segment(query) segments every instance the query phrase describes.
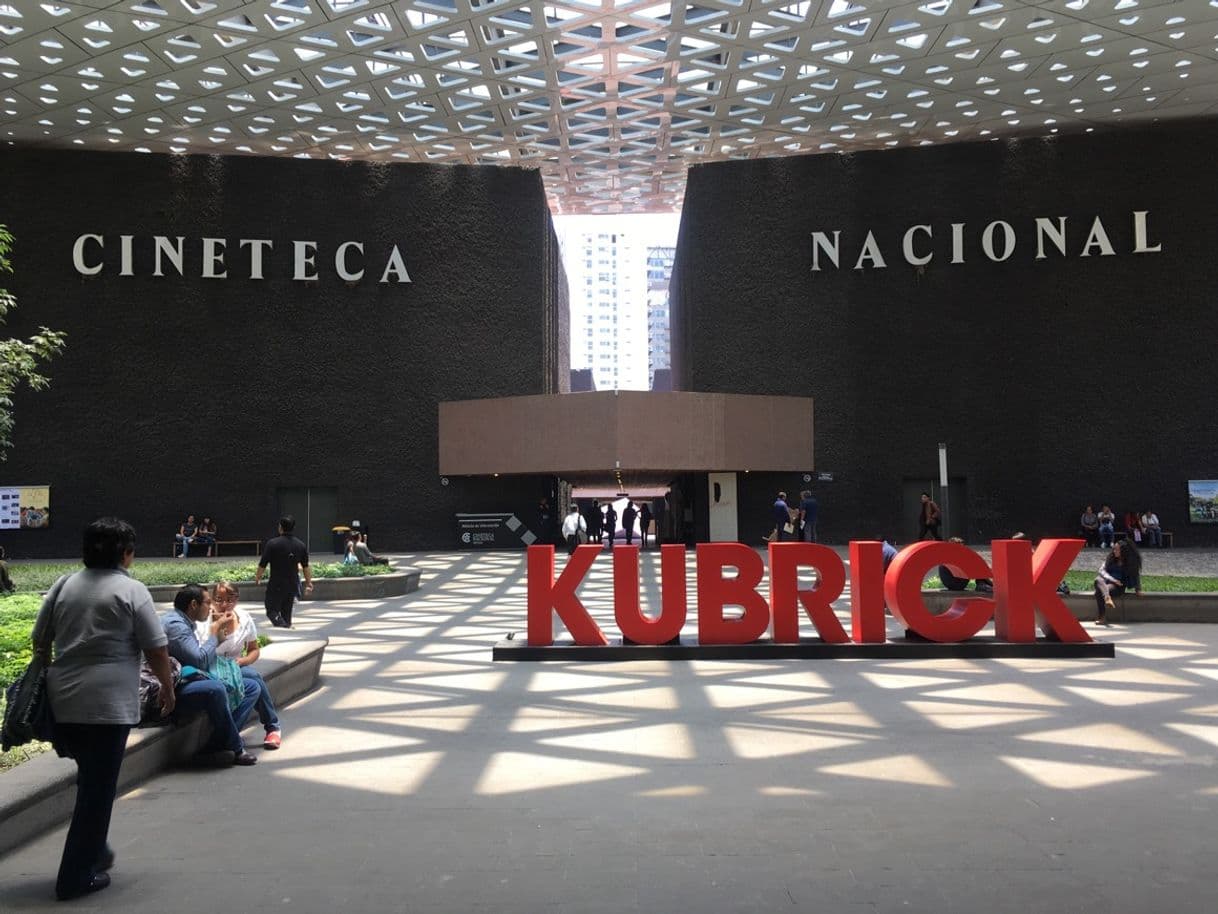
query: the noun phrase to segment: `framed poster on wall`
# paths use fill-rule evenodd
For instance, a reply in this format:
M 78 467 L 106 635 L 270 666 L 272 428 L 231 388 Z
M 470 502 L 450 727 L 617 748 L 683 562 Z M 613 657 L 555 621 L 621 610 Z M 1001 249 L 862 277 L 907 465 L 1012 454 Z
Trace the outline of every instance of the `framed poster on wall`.
M 1189 519 L 1191 523 L 1218 523 L 1218 480 L 1190 480 L 1188 484 L 1189 502 Z
M 33 486 L 0 487 L 0 529 L 42 529 L 50 526 L 50 486 Z

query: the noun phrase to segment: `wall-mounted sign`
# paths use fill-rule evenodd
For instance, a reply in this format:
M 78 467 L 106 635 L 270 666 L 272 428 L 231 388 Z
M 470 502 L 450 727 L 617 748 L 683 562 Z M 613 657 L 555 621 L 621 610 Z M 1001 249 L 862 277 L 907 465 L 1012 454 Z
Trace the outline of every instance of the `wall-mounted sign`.
M 140 248 L 141 262 L 152 266 L 150 274 L 155 277 L 196 275 L 204 279 L 228 279 L 231 271 L 239 268 L 242 278 L 264 280 L 264 266 L 276 255 L 273 239 L 239 239 L 230 246 L 230 239 L 216 238 L 187 239 L 183 236 L 162 236 L 138 237 L 133 235 L 105 236 L 98 234 L 82 234 L 75 239 L 71 255 L 74 267 L 81 276 L 93 276 L 104 272 L 106 251 L 117 248 L 119 253 L 118 276 L 136 276 L 136 249 Z M 331 251 L 321 251 L 322 262 L 341 280 L 354 283 L 365 278 L 364 243 L 344 240 Z M 293 240 L 290 244 L 291 279 L 298 281 L 318 281 L 320 274 L 318 242 Z M 402 253 L 395 244 L 384 261 L 377 283 L 411 283 Z
M 978 231 L 963 222 L 937 227 L 928 223 L 909 226 L 902 235 L 900 252 L 904 261 L 911 266 L 920 267 L 930 264 L 937 254 L 950 254 L 950 264 L 964 264 L 966 232 L 979 234 L 982 251 L 990 262 L 1008 261 L 1019 247 L 1020 236 L 1012 224 L 1003 220 L 994 220 Z M 1028 259 L 1045 260 L 1051 256 L 1068 257 L 1115 256 L 1117 252 L 1101 217 L 1095 216 L 1090 225 L 1068 226 L 1067 216 L 1036 217 L 1031 225 L 1021 225 L 1027 251 L 1033 246 L 1026 241 L 1028 234 L 1035 237 L 1035 256 Z M 841 230 L 811 232 L 811 268 L 813 272 L 840 268 L 844 253 L 846 266 L 856 270 L 886 268 L 896 252 L 889 250 L 886 255 L 871 229 L 861 238 L 846 238 L 844 245 Z M 1133 231 L 1132 254 L 1161 253 L 1163 244 L 1150 242 L 1149 211 L 1132 212 Z
M 830 483 L 834 482 L 834 473 L 830 472 L 816 472 L 816 482 Z
M 972 640 L 992 620 L 1000 643 L 1035 645 L 1038 626 L 1052 644 L 1088 644 L 1093 641 L 1058 595 L 1058 585 L 1085 544 L 1082 540 L 1044 540 L 1034 553 L 1027 540 L 1000 540 L 992 543 L 993 566 L 962 544 L 926 541 L 907 546 L 885 567 L 882 542 L 849 543 L 851 630 L 847 634 L 832 605 L 844 591 L 848 572 L 833 549 L 816 544 L 791 542 L 770 544 L 768 598 L 760 587 L 767 569 L 755 549 L 739 543 L 706 543 L 696 546 L 697 645 L 752 645 L 770 630 L 774 644 L 799 644 L 801 607 L 824 644 L 887 644 L 886 607 L 907 630 L 929 642 L 954 643 Z M 576 646 L 609 646 L 606 638 L 575 592 L 602 551 L 598 545 L 579 546 L 556 579 L 553 546 L 530 546 L 527 558 L 527 645 L 552 646 L 554 614 L 572 635 Z M 613 576 L 615 619 L 625 643 L 656 646 L 674 643 L 687 622 L 685 546 L 661 546 L 660 613 L 646 616 L 640 605 L 638 548 L 615 546 Z M 922 600 L 922 582 L 941 564 L 960 577 L 993 579 L 993 597 L 959 597 L 945 613 L 934 615 Z M 819 584 L 801 590 L 800 571 L 817 570 Z M 724 613 L 727 606 L 742 608 L 743 613 Z
M 50 527 L 50 486 L 20 486 L 18 487 L 0 487 L 0 529 L 38 529 Z
M 492 512 L 490 513 L 456 513 L 458 540 L 462 548 L 519 548 L 537 543 L 537 536 L 532 532 L 511 512 Z

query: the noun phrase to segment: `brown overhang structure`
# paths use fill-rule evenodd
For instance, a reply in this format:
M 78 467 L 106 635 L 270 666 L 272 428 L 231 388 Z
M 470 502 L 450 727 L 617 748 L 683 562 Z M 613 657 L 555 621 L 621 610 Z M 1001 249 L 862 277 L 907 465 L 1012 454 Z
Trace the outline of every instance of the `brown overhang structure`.
M 812 471 L 813 467 L 813 402 L 811 398 L 682 392 L 606 391 L 445 402 L 439 403 L 439 472 L 446 476 L 509 474 L 553 474 L 571 481 L 609 483 L 617 474 L 627 488 L 666 481 L 684 472 L 746 471 Z

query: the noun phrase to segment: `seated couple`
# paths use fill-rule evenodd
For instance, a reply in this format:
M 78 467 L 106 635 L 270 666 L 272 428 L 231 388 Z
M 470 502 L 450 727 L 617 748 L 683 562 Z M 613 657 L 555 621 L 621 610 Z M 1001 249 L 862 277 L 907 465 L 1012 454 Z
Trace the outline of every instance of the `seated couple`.
M 265 729 L 264 749 L 277 749 L 281 744 L 280 724 L 267 684 L 252 665 L 260 655 L 254 622 L 247 612 L 237 609 L 238 588 L 229 582 L 219 582 L 211 593 L 194 584 L 183 587 L 175 597 L 173 609 L 162 616 L 170 656 L 182 663 L 182 680 L 176 689 L 177 713 L 204 712 L 213 724 L 211 742 L 203 751 L 231 753 L 235 765 L 254 765 L 258 758 L 247 752 L 239 731 L 255 709 Z
M 195 515 L 189 514 L 175 535 L 175 544 L 181 547 L 177 557 L 187 558 L 191 543 L 206 547 L 206 556 L 212 556 L 215 549 L 217 529 L 213 520 L 205 515 L 200 523 L 195 523 Z
M 389 565 L 389 558 L 373 554 L 358 531 L 353 531 L 347 541 L 346 546 L 346 552 L 343 559 L 343 564 L 379 565 Z

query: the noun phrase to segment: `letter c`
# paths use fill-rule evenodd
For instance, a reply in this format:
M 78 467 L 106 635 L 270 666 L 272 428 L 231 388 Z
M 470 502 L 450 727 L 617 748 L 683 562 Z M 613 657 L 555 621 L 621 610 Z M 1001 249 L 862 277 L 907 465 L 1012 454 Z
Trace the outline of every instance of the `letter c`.
M 83 234 L 76 239 L 73 248 L 73 263 L 76 270 L 82 276 L 96 275 L 102 271 L 103 267 L 101 263 L 91 267 L 86 265 L 84 261 L 84 247 L 86 242 L 90 240 L 96 241 L 100 248 L 104 248 L 104 236 L 93 234 Z
M 359 242 L 349 241 L 339 245 L 335 253 L 335 271 L 342 280 L 349 282 L 359 282 L 363 277 L 365 272 L 362 266 L 356 273 L 348 273 L 346 269 L 346 252 L 348 248 L 355 248 L 360 254 L 364 254 L 364 245 Z
M 933 251 L 923 257 L 916 257 L 913 250 L 913 236 L 915 232 L 921 231 L 925 233 L 930 240 L 933 236 L 932 226 L 924 224 L 911 226 L 903 235 L 902 245 L 905 260 L 912 266 L 920 266 L 929 263 L 933 257 Z

